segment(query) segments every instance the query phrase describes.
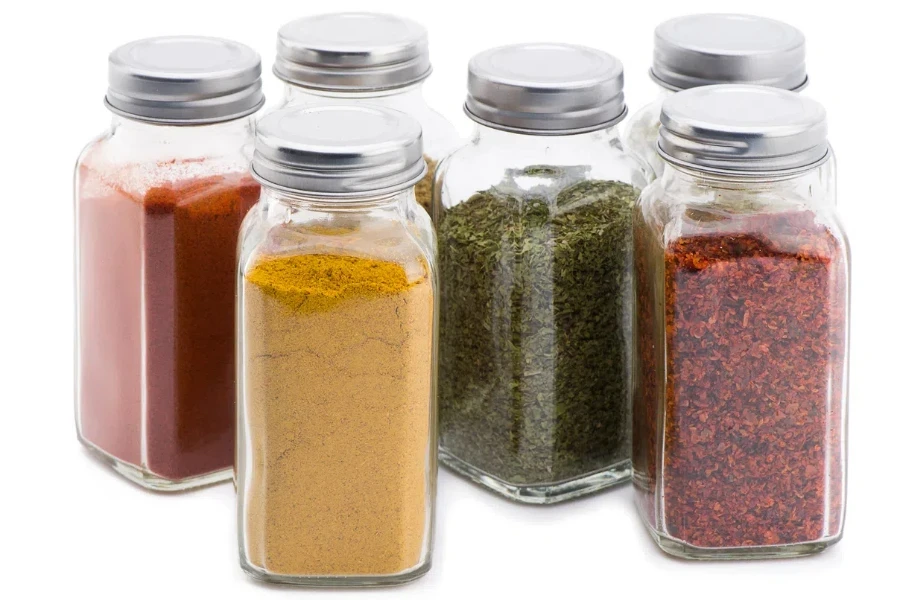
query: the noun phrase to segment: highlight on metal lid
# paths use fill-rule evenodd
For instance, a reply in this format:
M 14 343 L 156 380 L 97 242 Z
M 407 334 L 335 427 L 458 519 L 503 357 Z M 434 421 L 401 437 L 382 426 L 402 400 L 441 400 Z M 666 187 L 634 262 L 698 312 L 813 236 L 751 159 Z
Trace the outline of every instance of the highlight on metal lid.
M 826 114 L 822 105 L 801 95 L 771 87 L 740 85 L 716 85 L 696 88 L 677 93 L 666 100 L 662 108 L 658 147 L 660 155 L 670 163 L 713 173 L 748 175 L 782 174 L 808 170 L 824 162 L 829 155 Z
M 465 105 L 466 112 L 473 120 L 493 128 L 514 132 L 541 135 L 564 135 L 593 131 L 612 126 L 623 119 L 627 113 L 623 91 L 624 77 L 621 61 L 605 52 L 577 45 L 550 43 L 530 43 L 498 47 L 479 53 L 471 59 L 468 69 L 468 95 Z
M 137 120 L 172 125 L 194 125 L 228 121 L 251 114 L 261 108 L 264 102 L 261 80 L 261 63 L 259 55 L 248 46 L 224 39 L 194 36 L 153 37 L 132 42 L 115 49 L 109 56 L 109 83 L 105 103 L 112 112 Z
M 411 187 L 425 176 L 427 169 L 423 156 L 421 127 L 415 119 L 398 111 L 378 107 L 345 105 L 339 106 L 322 105 L 288 108 L 269 113 L 258 122 L 256 133 L 256 147 L 252 163 L 253 174 L 264 185 L 315 196 L 349 198 L 393 193 Z
M 273 70 L 277 77 L 289 83 L 303 87 L 329 91 L 376 91 L 408 86 L 423 80 L 431 73 L 427 32 L 423 26 L 411 20 L 387 14 L 360 12 L 349 12 L 318 15 L 298 19 L 283 26 L 278 32 L 276 61 Z
M 790 25 L 776 20 L 749 15 L 729 14 L 700 14 L 674 18 L 659 25 L 655 31 L 653 63 L 650 76 L 664 87 L 675 91 L 708 85 L 734 83 L 761 85 L 796 91 L 805 87 L 808 81 L 805 62 L 805 38 L 801 31 Z

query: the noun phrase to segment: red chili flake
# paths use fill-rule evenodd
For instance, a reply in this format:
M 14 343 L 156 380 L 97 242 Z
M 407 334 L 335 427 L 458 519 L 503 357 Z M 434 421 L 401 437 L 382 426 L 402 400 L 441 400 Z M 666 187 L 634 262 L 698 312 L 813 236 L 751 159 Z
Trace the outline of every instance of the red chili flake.
M 634 414 L 634 471 L 639 503 L 649 524 L 662 534 L 700 548 L 782 545 L 816 541 L 837 535 L 842 527 L 844 466 L 843 399 L 845 365 L 847 266 L 845 246 L 812 212 L 736 216 L 713 224 L 685 219 L 679 236 L 662 249 L 654 233 L 638 217 L 635 235 L 637 360 Z

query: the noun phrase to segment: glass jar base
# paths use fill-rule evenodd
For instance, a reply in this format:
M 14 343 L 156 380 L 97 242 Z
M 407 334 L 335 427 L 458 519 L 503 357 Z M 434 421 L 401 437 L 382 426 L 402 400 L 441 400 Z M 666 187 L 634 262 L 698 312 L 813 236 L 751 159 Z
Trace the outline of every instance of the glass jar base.
M 439 449 L 439 460 L 444 466 L 465 478 L 515 502 L 541 505 L 554 504 L 598 492 L 609 487 L 629 481 L 632 473 L 630 460 L 621 461 L 606 468 L 578 478 L 550 484 L 513 484 L 500 480 L 460 459 L 447 451 Z
M 99 448 L 79 435 L 79 440 L 92 455 L 129 481 L 149 490 L 161 492 L 177 492 L 190 490 L 232 480 L 234 470 L 230 468 L 177 480 L 170 480 L 136 465 L 122 461 Z
M 716 548 L 703 548 L 691 545 L 660 533 L 649 527 L 648 530 L 660 548 L 666 553 L 679 558 L 690 560 L 745 560 L 795 558 L 817 554 L 839 541 L 840 536 L 812 542 L 775 546 L 759 546 Z
M 249 576 L 258 581 L 270 584 L 325 588 L 330 587 L 382 587 L 400 585 L 410 582 L 423 576 L 431 569 L 431 562 L 430 558 L 417 566 L 399 573 L 388 575 L 371 575 L 319 576 L 304 576 L 277 574 L 250 564 L 242 553 L 240 559 L 241 567 Z

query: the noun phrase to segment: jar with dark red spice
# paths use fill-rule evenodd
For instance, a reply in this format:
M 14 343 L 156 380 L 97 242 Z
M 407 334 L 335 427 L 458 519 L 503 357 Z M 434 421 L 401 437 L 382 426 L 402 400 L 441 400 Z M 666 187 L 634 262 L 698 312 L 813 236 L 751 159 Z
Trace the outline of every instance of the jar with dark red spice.
M 259 198 L 259 186 L 249 174 L 254 114 L 263 104 L 260 57 L 247 46 L 226 40 L 197 37 L 165 37 L 137 41 L 118 48 L 109 56 L 109 86 L 105 103 L 114 116 L 110 128 L 86 147 L 76 164 L 75 195 L 77 276 L 76 422 L 79 440 L 119 473 L 145 487 L 160 490 L 178 490 L 230 479 L 234 460 L 235 420 L 235 296 L 237 237 L 243 217 Z
M 819 551 L 841 539 L 845 509 L 849 266 L 849 245 L 834 209 L 832 156 L 826 137 L 825 111 L 818 103 L 791 92 L 760 86 L 721 85 L 695 88 L 673 95 L 663 105 L 658 151 L 665 164 L 662 176 L 644 191 L 636 207 L 634 224 L 636 301 L 633 466 L 639 511 L 657 542 L 667 552 L 687 558 L 720 559 L 800 556 Z

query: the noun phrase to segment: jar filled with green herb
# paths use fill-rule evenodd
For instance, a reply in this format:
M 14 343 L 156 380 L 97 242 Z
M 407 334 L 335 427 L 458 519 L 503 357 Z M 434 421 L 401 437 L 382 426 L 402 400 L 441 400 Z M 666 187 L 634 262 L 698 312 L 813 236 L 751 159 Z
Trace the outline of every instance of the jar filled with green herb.
M 522 44 L 491 49 L 476 56 L 469 63 L 469 95 L 464 109 L 477 126 L 471 141 L 442 162 L 436 181 L 435 204 L 441 276 L 439 359 L 440 457 L 445 466 L 515 501 L 547 504 L 592 492 L 629 479 L 632 274 L 631 216 L 638 189 L 646 182 L 646 168 L 622 149 L 617 126 L 625 115 L 622 65 L 615 57 L 589 48 L 560 44 Z

